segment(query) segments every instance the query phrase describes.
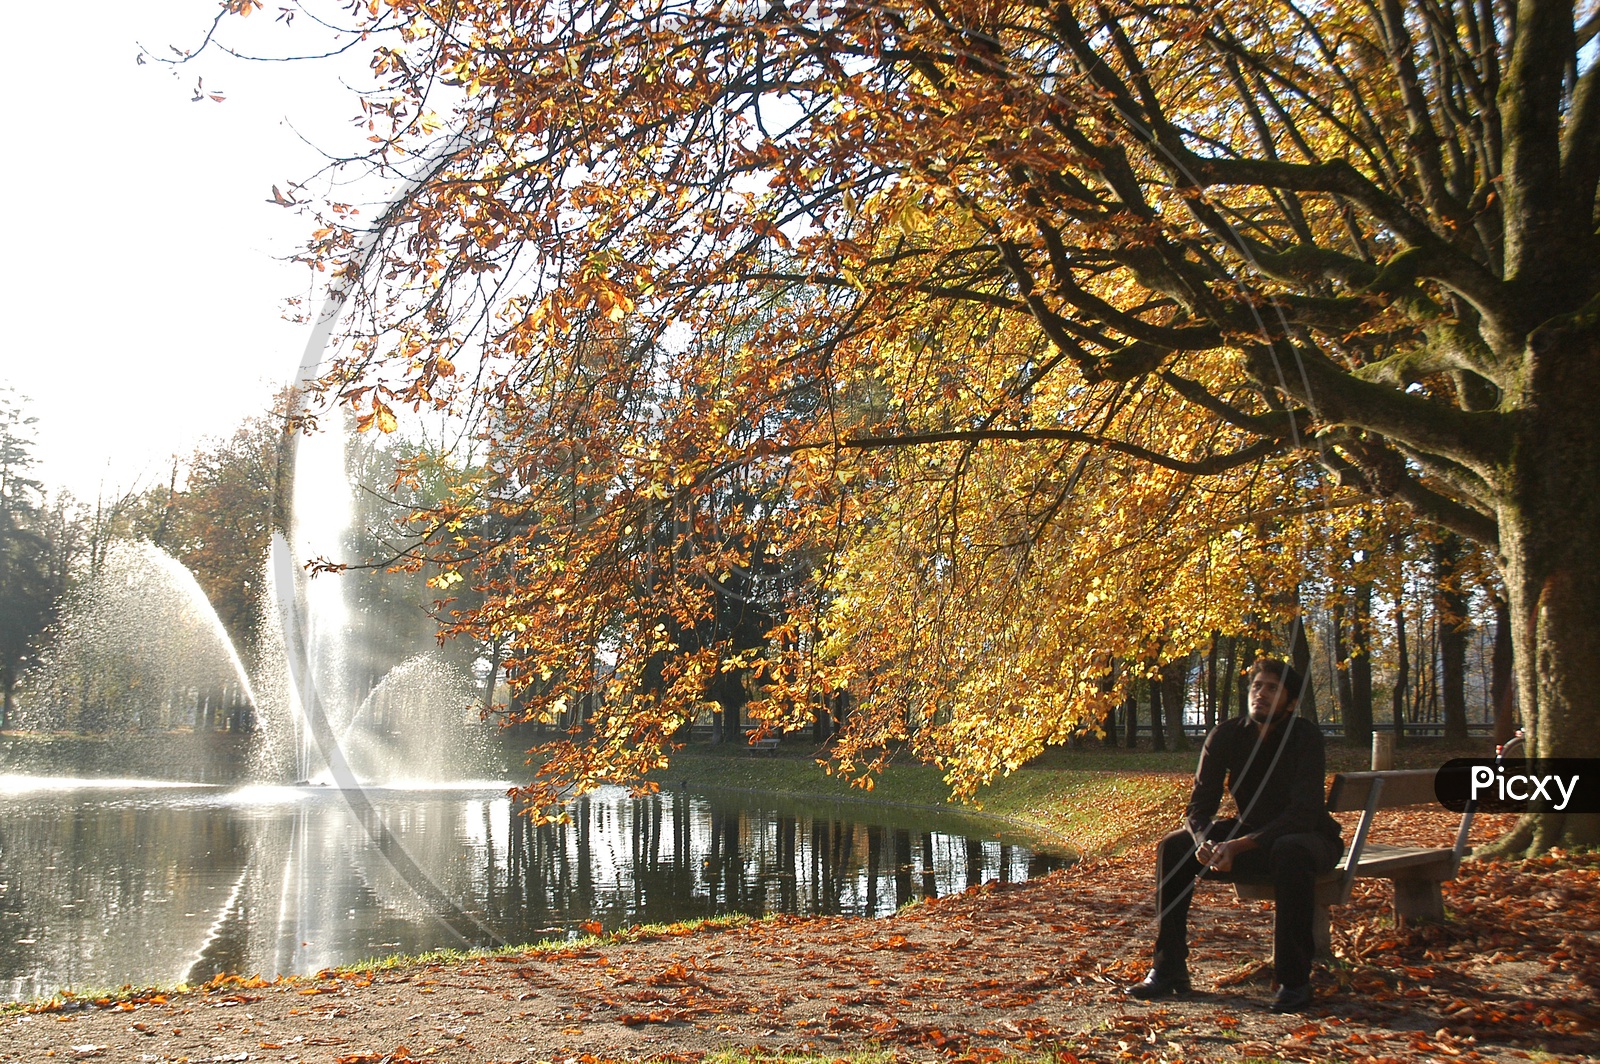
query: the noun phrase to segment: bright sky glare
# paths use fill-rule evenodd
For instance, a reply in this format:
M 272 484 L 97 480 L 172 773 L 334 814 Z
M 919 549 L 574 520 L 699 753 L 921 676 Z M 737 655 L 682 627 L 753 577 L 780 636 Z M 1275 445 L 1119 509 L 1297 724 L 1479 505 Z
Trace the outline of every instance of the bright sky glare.
M 274 390 L 293 377 L 310 328 L 282 320 L 283 299 L 304 293 L 310 273 L 286 261 L 312 227 L 311 219 L 269 202 L 272 186 L 311 175 L 320 159 L 295 130 L 323 148 L 360 143 L 348 121 L 358 107 L 337 76 L 360 77 L 366 56 L 330 64 L 245 64 L 212 54 L 182 68 L 135 63 L 140 41 L 154 51 L 199 43 L 219 6 L 217 0 L 101 1 L 88 6 L 22 5 L 10 10 L 7 31 L 11 54 L 0 71 L 5 97 L 12 101 L 9 161 L 0 172 L 0 195 L 10 205 L 10 279 L 4 287 L 8 326 L 0 343 L 0 382 L 29 397 L 37 425 L 38 478 L 87 500 L 166 480 L 173 455 L 186 456 L 203 437 L 229 434 L 243 418 L 267 409 Z M 274 23 L 270 4 L 247 21 L 228 19 L 223 39 L 283 55 L 309 40 Z M 197 77 L 207 88 L 225 91 L 227 102 L 189 102 Z

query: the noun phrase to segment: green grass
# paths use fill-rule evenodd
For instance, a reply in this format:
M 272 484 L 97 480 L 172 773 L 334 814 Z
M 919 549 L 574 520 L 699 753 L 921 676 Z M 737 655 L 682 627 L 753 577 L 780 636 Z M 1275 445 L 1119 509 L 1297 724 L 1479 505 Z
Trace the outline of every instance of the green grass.
M 417 954 L 399 954 L 367 959 L 328 970 L 336 975 L 349 976 L 409 967 L 458 963 L 498 957 L 556 952 L 599 944 L 629 943 L 691 934 L 705 929 L 738 927 L 758 921 L 742 912 L 664 923 L 650 923 L 633 925 L 610 932 L 547 939 L 529 943 L 470 950 L 441 949 Z
M 1181 752 L 1089 746 L 1081 749 L 1053 748 L 1025 766 L 979 790 L 972 805 L 950 801 L 950 789 L 936 767 L 904 760 L 892 762 L 869 791 L 827 773 L 816 763 L 817 747 L 809 739 L 790 737 L 776 755 L 754 755 L 738 744 L 688 746 L 673 755 L 672 764 L 651 777 L 664 788 L 744 792 L 933 809 L 991 818 L 1018 828 L 1035 844 L 1070 847 L 1083 854 L 1114 854 L 1143 845 L 1170 829 L 1185 803 L 1199 751 L 1197 742 Z M 1436 768 L 1452 757 L 1482 754 L 1482 750 L 1450 747 L 1437 740 L 1414 740 L 1395 752 L 1396 768 Z M 1330 737 L 1327 742 L 1329 772 L 1368 769 L 1371 750 Z
M 267 983 L 313 982 L 322 979 L 352 978 L 388 971 L 463 963 L 500 957 L 559 952 L 603 944 L 620 944 L 687 935 L 706 929 L 739 927 L 760 921 L 745 914 L 737 913 L 665 923 L 640 924 L 601 934 L 581 934 L 569 940 L 565 937 L 523 944 L 468 950 L 447 949 L 370 958 L 307 975 L 283 977 L 279 980 L 262 980 Z M 153 996 L 189 994 L 207 990 L 222 990 L 257 983 L 258 977 L 226 973 L 205 984 L 177 984 L 143 987 L 127 985 L 113 989 L 90 988 L 60 991 L 50 997 L 34 1001 L 0 1003 L 0 1017 L 31 1011 L 57 1011 L 64 1007 L 104 1007 L 125 1001 L 146 1000 Z
M 60 990 L 48 997 L 29 1001 L 0 1002 L 0 1017 L 30 1012 L 55 1012 L 92 1007 L 100 1008 L 127 1001 L 146 1001 L 153 997 L 182 994 L 194 990 L 189 984 L 136 987 L 131 984 L 112 989 L 90 987 L 77 990 Z

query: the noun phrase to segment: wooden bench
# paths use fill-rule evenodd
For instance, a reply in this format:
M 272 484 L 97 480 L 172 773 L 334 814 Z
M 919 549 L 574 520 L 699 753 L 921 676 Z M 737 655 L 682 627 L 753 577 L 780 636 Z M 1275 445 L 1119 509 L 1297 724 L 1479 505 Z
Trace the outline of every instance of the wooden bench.
M 754 754 L 759 753 L 776 754 L 780 742 L 779 738 L 766 738 L 747 742 L 747 752 Z
M 1330 957 L 1330 907 L 1347 903 L 1356 878 L 1388 878 L 1394 884 L 1394 911 L 1398 922 L 1444 920 L 1441 883 L 1456 876 L 1462 858 L 1471 852 L 1466 843 L 1475 808 L 1469 803 L 1461 818 L 1453 846 L 1439 847 L 1382 844 L 1368 840 L 1378 810 L 1436 804 L 1433 769 L 1341 773 L 1334 777 L 1327 800 L 1329 812 L 1362 812 L 1353 838 L 1335 870 L 1317 880 L 1314 932 L 1318 957 Z M 1234 880 L 1237 897 L 1249 900 L 1272 900 L 1275 892 L 1270 881 Z

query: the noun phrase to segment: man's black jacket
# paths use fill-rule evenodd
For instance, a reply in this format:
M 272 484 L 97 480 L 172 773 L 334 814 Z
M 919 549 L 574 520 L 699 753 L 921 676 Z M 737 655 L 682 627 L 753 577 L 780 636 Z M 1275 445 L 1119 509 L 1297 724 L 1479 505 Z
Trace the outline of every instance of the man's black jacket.
M 1209 827 L 1219 808 L 1225 784 L 1234 799 L 1241 824 L 1233 837 L 1250 836 L 1264 848 L 1285 834 L 1318 833 L 1340 846 L 1340 828 L 1327 811 L 1324 795 L 1325 753 L 1319 726 L 1294 714 L 1269 729 L 1264 738 L 1247 714 L 1220 723 L 1205 739 L 1186 816 L 1191 831 L 1199 833 Z

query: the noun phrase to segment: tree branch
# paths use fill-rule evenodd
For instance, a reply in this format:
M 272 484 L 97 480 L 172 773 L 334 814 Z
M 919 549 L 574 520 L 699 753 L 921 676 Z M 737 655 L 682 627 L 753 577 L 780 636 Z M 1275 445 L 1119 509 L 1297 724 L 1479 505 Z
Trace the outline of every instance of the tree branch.
M 1495 519 L 1427 487 L 1403 471 L 1380 474 L 1346 459 L 1331 448 L 1325 448 L 1319 455 L 1319 462 L 1337 477 L 1341 485 L 1354 486 L 1379 496 L 1398 498 L 1422 516 L 1492 549 L 1497 549 L 1499 544 L 1498 525 Z M 1396 464 L 1400 464 L 1398 456 L 1393 456 Z
M 1560 144 L 1566 62 L 1558 61 L 1574 54 L 1573 0 L 1518 0 L 1509 67 L 1499 97 L 1504 144 L 1505 256 L 1507 278 L 1532 288 L 1566 281 L 1558 274 L 1567 267 L 1567 256 L 1559 253 L 1574 234 L 1564 231 Z M 1583 232 L 1592 232 L 1593 218 L 1584 220 Z
M 1179 459 L 1128 442 L 1077 430 L 1039 428 L 1035 429 L 990 429 L 898 434 L 887 436 L 846 438 L 838 446 L 853 449 L 876 449 L 986 440 L 1010 441 L 1057 440 L 1076 442 L 1101 447 L 1179 472 L 1200 475 L 1219 473 L 1264 458 L 1282 447 L 1281 443 L 1273 439 L 1263 440 L 1237 451 L 1193 461 Z M 798 450 L 809 445 L 797 445 L 794 449 Z
M 1387 385 L 1369 382 L 1353 376 L 1322 354 L 1304 344 L 1280 347 L 1253 345 L 1244 349 L 1251 375 L 1268 386 L 1284 388 L 1311 409 L 1316 417 L 1327 425 L 1347 425 L 1378 433 L 1421 451 L 1454 460 L 1492 484 L 1509 456 L 1510 448 L 1505 417 L 1496 411 L 1467 412 Z
M 1305 428 L 1304 423 L 1309 417 L 1309 411 L 1302 409 L 1290 411 L 1277 411 L 1267 414 L 1252 414 L 1239 410 L 1213 394 L 1199 382 L 1186 378 L 1171 370 L 1162 370 L 1159 376 L 1185 399 L 1214 414 L 1228 423 L 1250 432 L 1282 441 L 1291 440 L 1297 428 L 1303 433 Z
M 1361 206 L 1418 253 L 1413 265 L 1420 275 L 1431 277 L 1461 294 L 1486 317 L 1501 321 L 1514 320 L 1514 305 L 1502 282 L 1476 261 L 1452 247 L 1343 159 L 1317 165 L 1242 159 L 1205 159 L 1179 144 L 1167 150 L 1181 153 L 1181 169 L 1201 185 L 1255 186 L 1340 195 Z
M 1600 181 L 1600 61 L 1595 61 L 1583 75 L 1576 88 L 1561 149 L 1561 169 L 1569 189 L 1565 207 L 1568 227 L 1580 233 L 1593 233 L 1597 186 Z M 1590 21 L 1592 26 L 1600 17 L 1598 12 Z

